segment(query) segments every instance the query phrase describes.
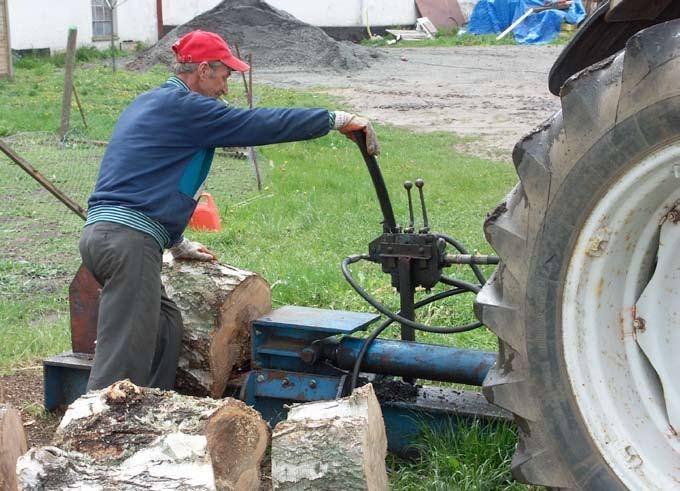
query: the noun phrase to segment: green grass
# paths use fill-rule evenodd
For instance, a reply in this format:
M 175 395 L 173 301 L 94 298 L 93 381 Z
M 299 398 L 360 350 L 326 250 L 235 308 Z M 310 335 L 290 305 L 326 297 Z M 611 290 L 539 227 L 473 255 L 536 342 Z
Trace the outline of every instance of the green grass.
M 60 52 L 50 56 L 29 53 L 21 56 L 15 56 L 13 63 L 14 68 L 23 69 L 37 69 L 46 65 L 50 65 L 56 67 L 64 67 L 65 63 L 65 52 Z M 111 48 L 100 50 L 93 46 L 81 46 L 76 51 L 76 61 L 81 63 L 88 62 L 94 62 L 111 59 Z M 129 53 L 119 49 L 114 49 L 116 59 L 129 56 Z M 141 43 L 136 49 L 143 49 Z
M 392 456 L 389 461 L 391 489 L 395 491 L 419 491 L 425 489 L 429 491 L 513 491 L 527 488 L 509 479 L 508 472 L 516 440 L 514 426 L 503 423 L 484 425 L 479 422 L 460 421 L 456 426 L 447 426 L 436 432 L 427 427 L 414 445 L 420 456 L 414 461 L 406 461 Z
M 491 34 L 477 35 L 456 29 L 450 29 L 448 30 L 440 30 L 433 39 L 413 40 L 401 40 L 396 43 L 388 44 L 388 41 L 394 41 L 395 37 L 389 34 L 382 38 L 375 38 L 362 41 L 363 45 L 374 47 L 388 47 L 392 48 L 405 47 L 454 47 L 485 46 L 516 45 L 512 32 L 500 40 L 497 40 L 497 34 Z M 573 36 L 573 31 L 570 29 L 560 33 L 558 37 L 548 44 L 559 45 L 566 44 Z
M 340 261 L 348 255 L 367 252 L 367 244 L 381 233 L 381 215 L 368 174 L 356 145 L 335 132 L 317 140 L 262 147 L 258 153 L 266 187 L 259 193 L 248 161 L 219 155 L 205 189 L 216 199 L 224 227 L 220 233 L 187 233 L 213 250 L 223 262 L 260 273 L 272 284 L 274 306 L 290 304 L 365 311 L 371 310 L 349 287 L 340 273 Z M 0 372 L 64 351 L 69 345 L 67 286 L 78 265 L 77 238 L 82 222 L 44 192 L 15 166 L 0 158 L 1 199 L 7 204 L 0 209 L 0 238 L 6 246 L 0 266 Z M 16 69 L 14 82 L 0 81 L 0 105 L 8 110 L 0 112 L 0 129 L 19 153 L 81 203 L 91 188 L 104 147 L 86 142 L 107 139 L 121 110 L 139 93 L 160 84 L 168 74 L 160 66 L 146 73 L 112 72 L 107 68 L 79 66 L 75 78 L 90 128 L 84 129 L 74 108 L 70 144 L 60 145 L 53 136 L 59 125 L 63 70 L 48 62 Z M 517 180 L 509 163 L 489 161 L 457 153 L 456 146 L 461 140 L 448 133 L 419 134 L 387 126 L 377 126 L 383 152 L 379 161 L 400 223 L 408 216 L 403 181 L 423 178 L 431 229 L 456 237 L 471 250 L 492 253 L 482 234 L 482 223 L 486 215 Z M 425 453 L 418 463 L 391 460 L 390 477 L 395 489 L 523 489 L 510 479 L 508 461 L 515 439 L 511 426 L 489 429 L 475 425 L 455 431 L 424 435 L 421 445 Z M 464 324 L 473 320 L 471 294 L 430 306 L 418 319 L 436 325 Z M 302 93 L 262 86 L 255 88 L 261 105 L 284 106 L 335 107 L 335 102 L 317 93 Z M 392 308 L 397 308 L 399 298 L 378 266 L 361 264 L 352 268 L 363 287 Z M 495 350 L 497 340 L 486 328 L 456 336 L 418 334 L 419 341 Z M 244 105 L 242 83 L 234 79 L 230 98 L 237 105 Z M 466 268 L 457 267 L 446 273 L 472 281 Z M 396 327 L 384 335 L 397 337 Z

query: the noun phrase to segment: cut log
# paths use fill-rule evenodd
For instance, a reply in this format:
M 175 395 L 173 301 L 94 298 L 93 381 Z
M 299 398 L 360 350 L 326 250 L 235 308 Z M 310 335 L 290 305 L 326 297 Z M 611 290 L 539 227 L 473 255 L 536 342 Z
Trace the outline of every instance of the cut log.
M 18 458 L 27 451 L 27 441 L 19 412 L 8 404 L 0 404 L 0 491 L 15 491 L 17 488 L 15 467 Z
M 240 401 L 232 399 L 210 417 L 206 430 L 207 444 L 215 479 L 216 488 L 221 490 L 238 491 L 257 491 L 260 486 L 260 467 L 269 443 L 270 437 L 269 427 L 266 422 L 262 420 L 258 412 Z
M 185 261 L 173 260 L 171 254 L 165 254 L 162 278 L 168 295 L 181 309 L 184 325 L 183 344 L 177 375 L 176 387 L 179 392 L 202 396 L 222 397 L 228 382 L 234 373 L 248 368 L 251 356 L 250 328 L 253 320 L 271 311 L 271 291 L 267 282 L 257 274 L 214 262 Z
M 140 489 L 237 490 L 256 491 L 259 486 L 259 467 L 269 440 L 268 426 L 254 409 L 235 399 L 218 400 L 180 395 L 174 392 L 138 387 L 128 381 L 122 381 L 102 390 L 89 393 L 73 403 L 64 416 L 50 447 L 33 448 L 19 459 L 17 466 L 19 490 L 98 489 Z
M 385 461 L 387 449 L 387 441 L 381 409 L 371 384 L 357 389 L 348 397 L 331 401 L 325 401 L 296 405 L 290 409 L 287 420 L 276 425 L 272 437 L 272 481 L 275 490 L 358 490 L 381 491 L 389 489 Z

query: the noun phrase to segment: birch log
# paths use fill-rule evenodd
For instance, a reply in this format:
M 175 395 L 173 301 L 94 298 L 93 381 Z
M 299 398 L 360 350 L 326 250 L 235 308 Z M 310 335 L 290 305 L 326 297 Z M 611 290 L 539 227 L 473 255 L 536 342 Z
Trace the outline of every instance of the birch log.
M 381 491 L 389 490 L 385 461 L 387 450 L 387 441 L 381 409 L 371 384 L 358 388 L 348 397 L 331 401 L 322 401 L 292 406 L 288 414 L 288 419 L 275 427 L 272 437 L 272 481 L 275 490 L 296 491 L 319 490 L 358 490 Z
M 173 260 L 171 255 L 165 254 L 162 278 L 168 295 L 180 308 L 184 324 L 183 345 L 177 374 L 176 389 L 181 392 L 202 396 L 222 397 L 231 375 L 249 366 L 251 354 L 250 329 L 253 320 L 271 311 L 271 292 L 268 283 L 260 276 L 254 273 L 214 262 L 185 261 Z
M 19 412 L 8 404 L 0 404 L 0 491 L 16 491 L 16 481 L 15 468 L 17 460 L 27 449 L 27 441 Z
M 259 487 L 259 467 L 269 440 L 269 429 L 256 410 L 235 399 L 218 400 L 179 395 L 174 392 L 138 387 L 128 381 L 122 381 L 99 391 L 91 392 L 74 402 L 66 412 L 57 431 L 51 447 L 33 448 L 17 461 L 17 477 L 20 490 L 43 491 L 70 489 L 107 490 L 147 489 L 160 491 L 170 489 L 195 490 L 256 491 Z

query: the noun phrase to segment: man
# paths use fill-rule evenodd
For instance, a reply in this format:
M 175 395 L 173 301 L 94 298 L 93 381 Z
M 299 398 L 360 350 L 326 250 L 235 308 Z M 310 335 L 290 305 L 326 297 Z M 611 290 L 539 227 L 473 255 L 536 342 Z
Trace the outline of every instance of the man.
M 378 154 L 379 150 L 374 131 L 367 120 L 341 111 L 331 112 L 324 109 L 261 108 L 248 110 L 227 107 L 220 98 L 228 93 L 227 80 L 233 71 L 248 71 L 250 66 L 233 56 L 226 42 L 218 34 L 193 30 L 171 46 L 176 56 L 175 75 L 159 88 L 140 95 L 121 114 L 104 155 L 95 189 L 89 200 L 87 220 L 79 245 L 84 264 L 102 286 L 95 357 L 87 390 L 102 388 L 118 380 L 128 378 L 138 385 L 163 388 L 173 388 L 181 343 L 182 321 L 178 308 L 166 295 L 160 279 L 163 250 L 168 247 L 176 259 L 208 261 L 215 259 L 214 255 L 199 243 L 188 241 L 182 234 L 194 210 L 210 168 L 215 147 L 252 146 L 316 138 L 336 129 L 350 137 L 357 130 L 365 132 L 369 153 Z

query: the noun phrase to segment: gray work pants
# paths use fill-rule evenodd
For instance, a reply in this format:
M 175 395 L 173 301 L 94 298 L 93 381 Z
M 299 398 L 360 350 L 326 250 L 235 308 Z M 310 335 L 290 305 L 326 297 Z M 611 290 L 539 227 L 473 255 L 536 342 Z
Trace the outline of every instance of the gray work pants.
M 126 377 L 139 386 L 173 389 L 181 344 L 183 326 L 180 312 L 174 302 L 168 298 L 161 282 L 162 252 L 153 236 L 116 223 L 98 222 L 87 226 L 83 230 L 79 245 L 83 263 L 103 287 L 98 314 L 97 339 L 94 362 L 87 386 L 87 390 L 100 389 Z

